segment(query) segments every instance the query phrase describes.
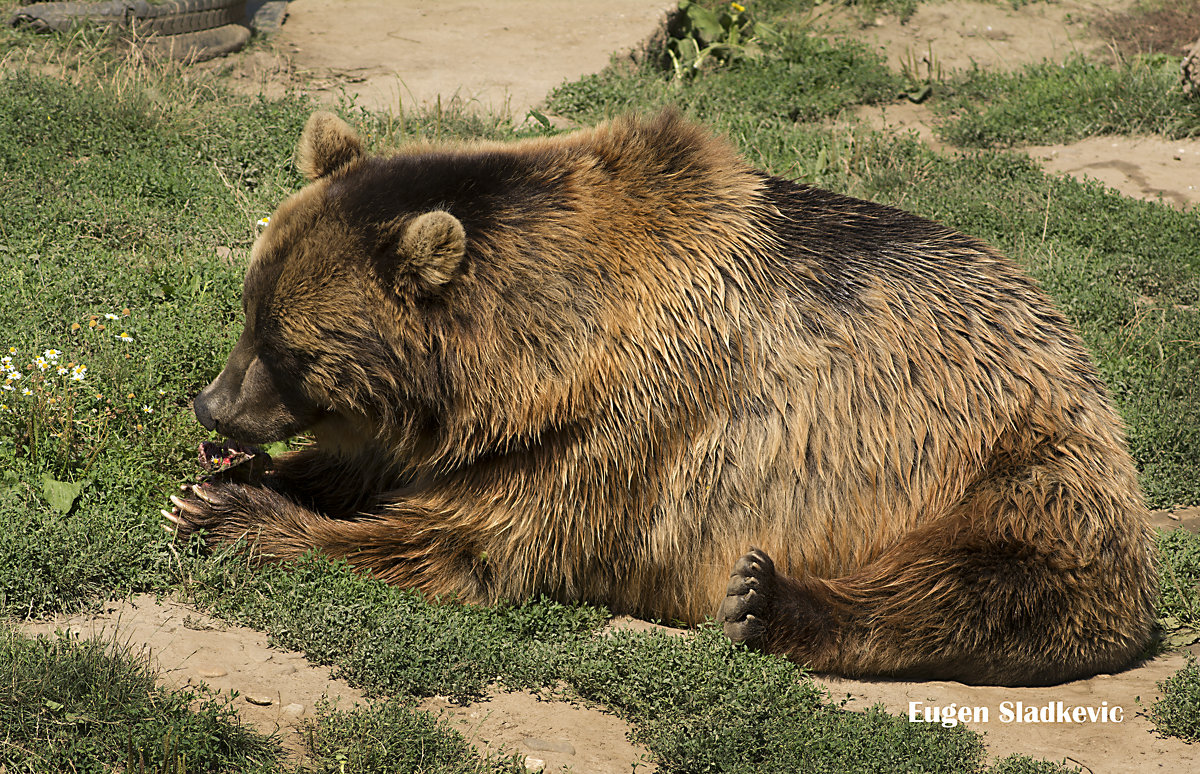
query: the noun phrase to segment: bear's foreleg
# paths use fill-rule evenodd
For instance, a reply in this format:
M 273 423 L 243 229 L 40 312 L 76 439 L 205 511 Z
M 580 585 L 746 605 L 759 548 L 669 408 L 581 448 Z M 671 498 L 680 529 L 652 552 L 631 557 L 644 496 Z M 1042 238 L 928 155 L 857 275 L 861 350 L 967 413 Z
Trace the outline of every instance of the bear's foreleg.
M 468 602 L 494 602 L 490 593 L 492 569 L 475 523 L 463 512 L 418 500 L 395 502 L 352 518 L 330 518 L 270 487 L 233 483 L 213 483 L 192 486 L 171 499 L 173 510 L 164 512 L 179 540 L 203 529 L 208 543 L 229 544 L 245 538 L 254 556 L 261 561 L 295 560 L 311 549 L 330 557 L 346 559 L 357 571 L 369 571 L 376 577 L 400 587 L 419 589 L 430 596 L 455 597 Z

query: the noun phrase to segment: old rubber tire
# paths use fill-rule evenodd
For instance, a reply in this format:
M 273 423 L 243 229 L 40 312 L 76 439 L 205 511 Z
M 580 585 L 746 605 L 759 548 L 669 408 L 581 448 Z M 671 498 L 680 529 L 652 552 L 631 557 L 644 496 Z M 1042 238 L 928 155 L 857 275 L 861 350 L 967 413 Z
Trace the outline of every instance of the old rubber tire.
M 246 0 L 173 0 L 159 5 L 150 5 L 144 2 L 134 3 L 139 7 L 135 15 L 134 30 L 140 34 L 155 33 L 161 35 L 179 35 L 244 23 L 246 15 Z M 141 7 L 145 8 L 144 14 Z
M 91 23 L 132 29 L 139 34 L 175 35 L 200 31 L 243 22 L 246 14 L 246 0 L 174 0 L 153 6 L 144 0 L 109 0 L 105 2 L 52 2 L 38 3 L 18 8 L 10 19 L 10 25 L 28 25 L 39 30 L 68 31 L 81 23 Z
M 174 35 L 155 35 L 144 40 L 142 44 L 144 50 L 152 54 L 186 62 L 197 62 L 234 52 L 244 47 L 252 35 L 249 28 L 240 24 L 228 24 L 216 28 Z

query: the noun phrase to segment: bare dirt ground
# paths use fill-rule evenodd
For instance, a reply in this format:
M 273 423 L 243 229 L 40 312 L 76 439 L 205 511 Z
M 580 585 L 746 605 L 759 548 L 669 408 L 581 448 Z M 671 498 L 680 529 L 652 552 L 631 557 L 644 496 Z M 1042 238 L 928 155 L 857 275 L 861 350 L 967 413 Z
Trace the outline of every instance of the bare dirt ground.
M 391 110 L 454 99 L 484 107 L 506 107 L 517 121 L 557 83 L 603 68 L 612 52 L 634 47 L 654 29 L 670 0 L 608 0 L 600 5 L 561 0 L 420 3 L 395 0 L 293 0 L 284 28 L 267 43 L 211 66 L 227 71 L 247 89 L 276 94 L 296 88 L 330 103 L 347 97 L 363 107 Z M 910 703 L 989 707 L 990 722 L 965 724 L 982 732 L 991 755 L 1017 752 L 1072 763 L 1092 772 L 1154 771 L 1183 774 L 1200 770 L 1200 747 L 1156 736 L 1144 714 L 1158 695 L 1156 685 L 1183 665 L 1182 653 L 1168 653 L 1125 672 L 1050 688 L 1002 689 L 948 683 L 824 680 L 835 700 L 848 696 L 851 709 L 882 702 L 892 713 L 907 714 Z M 229 626 L 174 601 L 139 597 L 105 606 L 103 613 L 30 625 L 31 632 L 67 628 L 145 648 L 169 685 L 206 684 L 223 691 L 238 690 L 237 705 L 244 720 L 266 731 L 278 731 L 289 751 L 302 756 L 299 729 L 321 696 L 340 696 L 342 708 L 363 700 L 361 694 L 297 654 L 269 648 L 263 633 Z M 1097 10 L 1126 7 L 1129 1 L 1032 3 L 1015 10 L 1006 2 L 924 3 L 905 25 L 888 16 L 865 20 L 843 8 L 820 13 L 813 22 L 882 47 L 894 66 L 929 53 L 946 70 L 967 66 L 1008 67 L 1105 47 L 1084 22 Z M 443 716 L 482 749 L 521 754 L 547 771 L 611 772 L 650 771 L 646 751 L 628 743 L 625 725 L 603 712 L 528 695 L 502 693 L 463 708 L 434 697 L 421 706 Z M 1200 199 L 1200 142 L 1166 142 L 1149 138 L 1098 138 L 1071 146 L 1028 150 L 1053 170 L 1095 177 L 1127 194 L 1194 208 Z M 999 706 L 1005 700 L 1039 707 L 1051 702 L 1123 709 L 1120 723 L 1019 724 L 999 722 Z M 928 111 L 919 106 L 898 102 L 882 110 L 864 111 L 863 117 L 878 126 L 919 133 L 932 140 Z M 1158 527 L 1200 529 L 1200 508 L 1155 514 Z M 650 626 L 627 619 L 614 625 Z
M 632 48 L 645 39 L 673 3 L 669 0 L 606 0 L 602 3 L 586 3 L 575 0 L 448 0 L 432 4 L 415 0 L 291 0 L 286 21 L 266 51 L 259 49 L 225 61 L 248 87 L 276 92 L 291 87 L 329 102 L 349 95 L 355 104 L 373 110 L 398 110 L 454 100 L 485 109 L 508 110 L 518 121 L 556 85 L 602 69 L 614 53 Z

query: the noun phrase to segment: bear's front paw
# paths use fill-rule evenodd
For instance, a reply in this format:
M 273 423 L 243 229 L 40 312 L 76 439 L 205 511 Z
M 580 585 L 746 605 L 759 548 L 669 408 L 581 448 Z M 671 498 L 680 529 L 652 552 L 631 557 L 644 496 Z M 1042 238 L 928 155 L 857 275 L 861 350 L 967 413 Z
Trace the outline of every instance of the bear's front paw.
M 717 614 L 717 621 L 722 624 L 725 634 L 735 642 L 742 642 L 753 647 L 761 646 L 766 635 L 775 594 L 776 575 L 773 562 L 766 553 L 758 549 L 754 549 L 735 563 L 726 592 Z
M 234 484 L 199 483 L 194 485 L 182 485 L 180 494 L 169 497 L 173 507 L 170 511 L 162 510 L 162 515 L 171 523 L 163 528 L 168 532 L 174 534 L 176 538 L 185 541 L 194 533 L 200 530 L 213 534 L 220 534 L 228 531 L 244 512 L 242 492 L 245 487 Z

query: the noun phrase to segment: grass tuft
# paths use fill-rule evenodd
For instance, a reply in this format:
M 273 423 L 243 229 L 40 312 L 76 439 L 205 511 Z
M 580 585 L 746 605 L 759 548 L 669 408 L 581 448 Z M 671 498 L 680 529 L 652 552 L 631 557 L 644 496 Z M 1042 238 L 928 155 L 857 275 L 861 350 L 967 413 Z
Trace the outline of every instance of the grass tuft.
M 1157 54 L 1123 60 L 1115 68 L 1074 57 L 1061 64 L 1048 61 L 1008 73 L 972 69 L 950 83 L 952 96 L 932 104 L 941 121 L 935 131 L 944 141 L 960 147 L 1009 147 L 1025 144 L 1070 143 L 1090 136 L 1110 134 L 1157 134 L 1172 138 L 1200 136 L 1200 101 L 1184 97 L 1179 82 L 1180 57 Z
M 228 699 L 189 690 L 172 692 L 157 687 L 145 657 L 117 644 L 58 635 L 54 638 L 26 638 L 6 626 L 0 634 L 0 699 L 0 726 L 5 732 L 0 744 L 0 766 L 14 772 L 105 772 L 115 770 L 213 772 L 278 770 L 278 744 L 242 727 Z
M 1174 736 L 1189 742 L 1200 742 L 1200 667 L 1197 663 L 1195 657 L 1189 654 L 1187 664 L 1179 672 L 1158 684 L 1163 696 L 1152 706 L 1149 716 L 1159 732 L 1165 735 Z

